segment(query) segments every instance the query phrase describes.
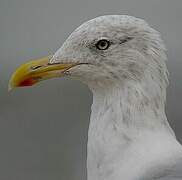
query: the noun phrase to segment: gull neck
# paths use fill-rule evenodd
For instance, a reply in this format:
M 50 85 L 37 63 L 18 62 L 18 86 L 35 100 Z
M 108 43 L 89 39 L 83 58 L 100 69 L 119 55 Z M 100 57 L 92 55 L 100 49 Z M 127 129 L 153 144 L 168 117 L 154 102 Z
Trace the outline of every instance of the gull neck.
M 137 82 L 133 82 L 129 81 L 110 86 L 104 87 L 104 85 L 100 86 L 98 84 L 91 88 L 93 93 L 93 100 L 90 123 L 88 137 L 88 157 L 87 161 L 88 175 L 88 180 L 98 179 L 105 180 L 118 180 L 112 175 L 117 169 L 113 167 L 117 164 L 123 171 L 131 162 L 133 163 L 142 163 L 140 168 L 144 166 L 147 161 L 143 160 L 138 162 L 137 158 L 137 154 L 141 154 L 141 156 L 145 156 L 146 154 L 142 152 L 142 147 L 145 146 L 150 149 L 154 150 L 150 153 L 156 156 L 151 155 L 151 161 L 157 157 L 160 157 L 163 152 L 159 151 L 159 154 L 155 154 L 157 151 L 155 147 L 158 147 L 158 143 L 162 145 L 162 149 L 165 153 L 165 147 L 173 146 L 176 147 L 176 141 L 174 133 L 168 123 L 165 112 L 165 101 L 166 91 L 158 86 L 155 82 L 144 78 L 143 81 Z M 123 174 L 126 174 L 125 178 L 132 179 L 129 172 L 122 172 L 122 170 L 117 170 Z M 150 141 L 152 141 L 154 147 L 151 147 Z M 136 154 L 133 155 L 134 148 Z M 126 161 L 130 162 L 126 164 Z M 171 143 L 174 145 L 169 145 Z M 108 173 L 108 178 L 106 177 Z M 111 177 L 109 177 L 110 173 Z

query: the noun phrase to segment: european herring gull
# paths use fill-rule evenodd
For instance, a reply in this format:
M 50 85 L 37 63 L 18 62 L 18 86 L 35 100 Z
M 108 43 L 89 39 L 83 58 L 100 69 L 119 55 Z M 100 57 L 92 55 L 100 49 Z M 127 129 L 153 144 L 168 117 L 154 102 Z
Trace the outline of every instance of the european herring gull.
M 168 72 L 166 66 L 166 50 L 159 33 L 147 24 L 144 20 L 130 16 L 124 15 L 109 15 L 96 18 L 84 23 L 73 32 L 64 43 L 60 49 L 52 56 L 29 62 L 19 67 L 12 76 L 9 84 L 9 88 L 24 86 L 29 86 L 43 80 L 55 77 L 68 76 L 79 80 L 88 85 L 93 94 L 93 103 L 91 109 L 91 115 L 88 136 L 88 143 L 87 172 L 88 180 L 151 180 L 155 179 L 164 180 L 173 180 L 182 179 L 182 147 L 176 139 L 175 135 L 168 122 L 165 112 L 166 90 L 168 83 Z

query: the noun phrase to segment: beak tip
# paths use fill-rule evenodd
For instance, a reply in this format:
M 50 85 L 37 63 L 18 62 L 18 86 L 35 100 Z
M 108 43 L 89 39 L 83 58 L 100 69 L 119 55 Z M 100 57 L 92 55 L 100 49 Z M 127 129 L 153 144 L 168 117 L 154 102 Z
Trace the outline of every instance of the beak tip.
M 12 91 L 13 89 L 12 85 L 10 83 L 8 86 L 8 92 Z
M 8 84 L 8 92 L 12 91 L 16 86 L 15 85 L 12 81 L 12 80 L 11 78 Z

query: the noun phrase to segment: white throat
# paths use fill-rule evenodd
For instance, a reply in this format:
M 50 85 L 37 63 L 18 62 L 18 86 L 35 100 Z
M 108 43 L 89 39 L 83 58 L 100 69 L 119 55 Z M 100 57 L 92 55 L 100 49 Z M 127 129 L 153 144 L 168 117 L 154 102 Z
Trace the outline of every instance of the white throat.
M 110 87 L 99 86 L 98 84 L 92 87 L 93 95 L 93 102 L 88 137 L 88 157 L 87 161 L 88 175 L 88 180 L 118 180 L 122 179 L 129 180 L 136 179 L 144 174 L 142 174 L 152 167 L 152 161 L 157 161 L 157 158 L 165 158 L 166 153 L 163 153 L 169 151 L 168 155 L 173 154 L 172 152 L 176 152 L 177 143 L 175 139 L 175 136 L 169 125 L 166 117 L 164 108 L 165 104 L 165 89 L 163 92 L 149 77 L 145 77 L 141 82 L 124 82 L 118 85 Z M 151 164 L 151 167 L 147 167 L 148 164 Z M 170 146 L 173 150 L 169 149 Z

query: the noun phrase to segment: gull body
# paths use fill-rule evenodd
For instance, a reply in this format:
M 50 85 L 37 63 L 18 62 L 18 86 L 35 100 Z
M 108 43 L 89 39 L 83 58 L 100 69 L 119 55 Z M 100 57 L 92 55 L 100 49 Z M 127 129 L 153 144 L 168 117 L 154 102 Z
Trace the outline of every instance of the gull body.
M 26 76 L 24 71 L 18 70 L 10 81 L 10 87 L 21 86 L 23 81 L 25 85 L 33 85 L 26 78 L 36 81 L 64 75 L 77 79 L 88 85 L 93 94 L 93 100 L 88 137 L 88 147 L 87 168 L 88 180 L 148 180 L 159 179 L 163 180 L 182 179 L 180 168 L 182 164 L 182 147 L 176 139 L 175 135 L 168 122 L 165 112 L 166 90 L 168 83 L 168 73 L 165 62 L 167 58 L 165 53 L 166 49 L 159 33 L 148 25 L 144 20 L 130 16 L 124 15 L 108 15 L 96 18 L 84 23 L 73 32 L 63 44 L 62 46 L 50 59 L 46 60 L 47 64 L 41 66 L 47 70 L 41 71 L 35 68 L 33 73 L 26 69 Z M 53 68 L 64 64 L 64 68 L 60 69 L 59 68 Z M 25 66 L 26 68 L 30 66 L 31 63 Z M 66 69 L 65 64 L 69 64 Z

